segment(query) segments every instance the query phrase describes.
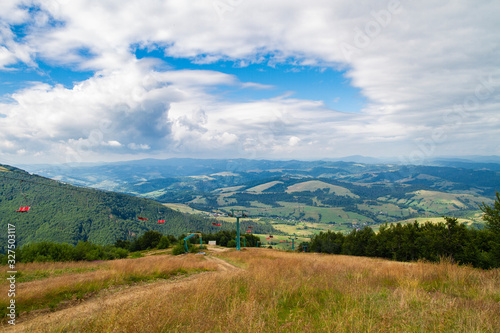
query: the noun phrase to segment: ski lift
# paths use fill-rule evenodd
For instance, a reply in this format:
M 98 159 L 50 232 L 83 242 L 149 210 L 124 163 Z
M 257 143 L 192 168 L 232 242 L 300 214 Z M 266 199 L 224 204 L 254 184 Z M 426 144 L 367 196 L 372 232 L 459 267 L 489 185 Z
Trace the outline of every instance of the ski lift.
M 158 209 L 158 214 L 160 217 L 160 218 L 157 223 L 160 224 L 164 224 L 165 222 L 165 220 L 161 218 L 165 217 L 164 216 L 163 212 L 160 211 L 159 206 Z
M 251 230 L 249 230 L 245 232 L 250 233 L 251 233 Z
M 148 221 L 148 218 L 146 218 L 142 216 L 143 214 L 143 212 L 144 206 L 141 206 L 141 211 L 138 217 L 139 220 L 144 221 Z M 144 198 L 144 199 L 146 203 L 146 198 Z
M 221 226 L 221 223 L 212 223 L 212 225 L 217 226 Z
M 268 236 L 266 239 L 270 239 Z
M 273 235 L 269 235 L 269 238 L 273 238 Z
M 253 229 L 253 227 L 249 226 L 248 229 Z
M 23 180 L 20 180 L 20 190 L 21 194 L 24 198 L 26 206 L 22 206 L 15 212 L 27 212 L 29 211 L 31 207 L 28 203 L 26 194 L 22 191 L 22 184 Z

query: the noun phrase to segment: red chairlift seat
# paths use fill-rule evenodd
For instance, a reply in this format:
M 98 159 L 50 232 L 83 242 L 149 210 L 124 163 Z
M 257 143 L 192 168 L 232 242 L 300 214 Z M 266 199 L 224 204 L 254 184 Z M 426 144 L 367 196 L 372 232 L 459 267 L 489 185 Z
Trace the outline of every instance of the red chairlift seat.
M 266 239 L 270 239 L 268 236 Z
M 253 227 L 249 226 L 248 229 L 253 229 Z
M 221 223 L 211 223 L 215 226 L 221 226 Z
M 251 230 L 249 230 L 245 232 L 250 233 L 251 233 Z
M 165 223 L 165 220 L 158 220 L 158 224 L 162 224 Z
M 17 212 L 28 212 L 30 209 L 30 207 L 21 207 L 17 210 L 15 211 Z
M 138 219 L 144 221 L 148 221 L 148 219 L 143 217 L 138 217 Z
M 269 238 L 273 238 L 273 235 L 269 235 Z

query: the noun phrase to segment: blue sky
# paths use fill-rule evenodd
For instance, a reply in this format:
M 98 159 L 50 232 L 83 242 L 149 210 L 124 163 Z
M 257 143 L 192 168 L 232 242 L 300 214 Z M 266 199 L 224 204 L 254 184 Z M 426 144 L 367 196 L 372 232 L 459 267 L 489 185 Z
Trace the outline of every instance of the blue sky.
M 500 5 L 497 1 L 440 3 L 429 0 L 419 1 L 380 0 L 359 2 L 314 0 L 307 3 L 284 1 L 195 1 L 188 4 L 180 0 L 156 1 L 67 1 L 8 0 L 0 3 L 0 160 L 8 164 L 116 161 L 142 158 L 195 157 L 231 157 L 269 159 L 321 159 L 355 155 L 392 158 L 404 163 L 419 164 L 437 156 L 500 155 L 500 96 L 500 46 L 498 14 Z
M 198 64 L 191 59 L 166 57 L 156 52 L 152 55 L 135 52 L 138 58 L 152 56 L 160 58 L 175 69 L 192 69 L 217 71 L 228 74 L 235 75 L 241 82 L 253 82 L 270 86 L 269 88 L 248 90 L 244 89 L 225 90 L 223 93 L 225 98 L 229 98 L 235 101 L 244 101 L 264 99 L 280 95 L 289 94 L 296 98 L 322 101 L 327 106 L 332 109 L 344 112 L 360 112 L 364 102 L 363 97 L 360 90 L 352 86 L 349 79 L 345 77 L 345 72 L 327 67 L 305 66 L 298 66 L 291 64 L 275 64 L 270 67 L 268 58 L 264 63 L 243 65 L 230 61 L 219 61 L 208 64 Z

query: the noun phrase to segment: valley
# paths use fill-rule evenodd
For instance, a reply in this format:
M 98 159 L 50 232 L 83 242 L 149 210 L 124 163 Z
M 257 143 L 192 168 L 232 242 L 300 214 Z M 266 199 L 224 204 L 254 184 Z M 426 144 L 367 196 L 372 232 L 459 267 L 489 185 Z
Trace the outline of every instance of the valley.
M 443 216 L 457 217 L 460 222 L 475 228 L 482 228 L 483 222 L 479 205 L 491 203 L 496 190 L 500 189 L 500 164 L 445 160 L 435 161 L 433 165 L 412 166 L 393 164 L 371 164 L 355 162 L 329 161 L 297 161 L 178 159 L 156 160 L 150 159 L 97 165 L 77 165 L 64 167 L 38 166 L 29 166 L 29 171 L 48 177 L 77 185 L 112 191 L 155 200 L 174 210 L 194 216 L 210 217 L 228 223 L 233 223 L 235 219 L 226 217 L 232 209 L 245 211 L 253 223 L 275 229 L 277 235 L 300 237 L 306 239 L 320 232 L 330 230 L 345 233 L 368 226 L 376 230 L 385 223 L 442 220 Z M 277 242 L 262 237 L 264 244 Z
M 22 233 L 19 237 L 20 243 L 47 240 L 54 240 L 75 244 L 79 241 L 89 240 L 98 244 L 111 244 L 117 239 L 131 239 L 150 229 L 177 236 L 190 232 L 214 232 L 234 229 L 235 219 L 226 215 L 233 210 L 245 211 L 248 217 L 242 219 L 242 232 L 250 225 L 254 227 L 252 233 L 260 237 L 262 244 L 284 249 L 291 248 L 291 239 L 298 242 L 307 241 L 314 235 L 327 231 L 347 233 L 368 226 L 377 231 L 383 224 L 434 221 L 443 221 L 443 216 L 453 217 L 473 228 L 483 228 L 482 213 L 478 207 L 483 203 L 492 204 L 496 189 L 500 189 L 500 165 L 495 163 L 478 163 L 459 161 L 455 167 L 449 160 L 432 166 L 410 166 L 391 164 L 368 164 L 356 162 L 320 161 L 212 160 L 188 159 L 154 160 L 150 159 L 97 165 L 50 166 L 38 165 L 23 166 L 27 171 L 3 165 L 2 175 L 15 175 L 25 180 L 22 190 L 18 180 L 2 179 L 4 198 L 0 203 L 0 210 L 4 216 L 20 222 Z M 20 216 L 13 213 L 24 200 L 23 194 L 32 202 L 37 215 Z M 213 226 L 213 220 L 221 221 L 221 226 Z M 143 213 L 149 221 L 137 219 Z M 165 224 L 154 223 L 160 219 L 166 220 Z

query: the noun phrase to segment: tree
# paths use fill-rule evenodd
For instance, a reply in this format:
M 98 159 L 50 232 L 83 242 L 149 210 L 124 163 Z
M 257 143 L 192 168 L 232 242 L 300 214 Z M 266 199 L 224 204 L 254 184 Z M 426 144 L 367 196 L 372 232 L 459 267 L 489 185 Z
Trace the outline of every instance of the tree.
M 491 234 L 491 238 L 490 245 L 491 251 L 489 255 L 489 260 L 493 267 L 500 267 L 500 195 L 498 191 L 496 191 L 496 198 L 493 206 L 489 206 L 483 203 L 483 206 L 480 207 L 484 213 L 483 218 L 486 222 L 487 229 Z
M 137 239 L 131 244 L 130 249 L 132 251 L 139 251 L 149 249 L 156 248 L 160 241 L 163 236 L 162 234 L 156 231 L 151 230 L 146 232 L 143 235 Z
M 484 213 L 483 218 L 486 222 L 487 228 L 492 232 L 498 236 L 500 236 L 500 193 L 496 190 L 496 198 L 494 203 L 492 207 L 488 206 L 483 201 L 483 205 L 479 207 Z

